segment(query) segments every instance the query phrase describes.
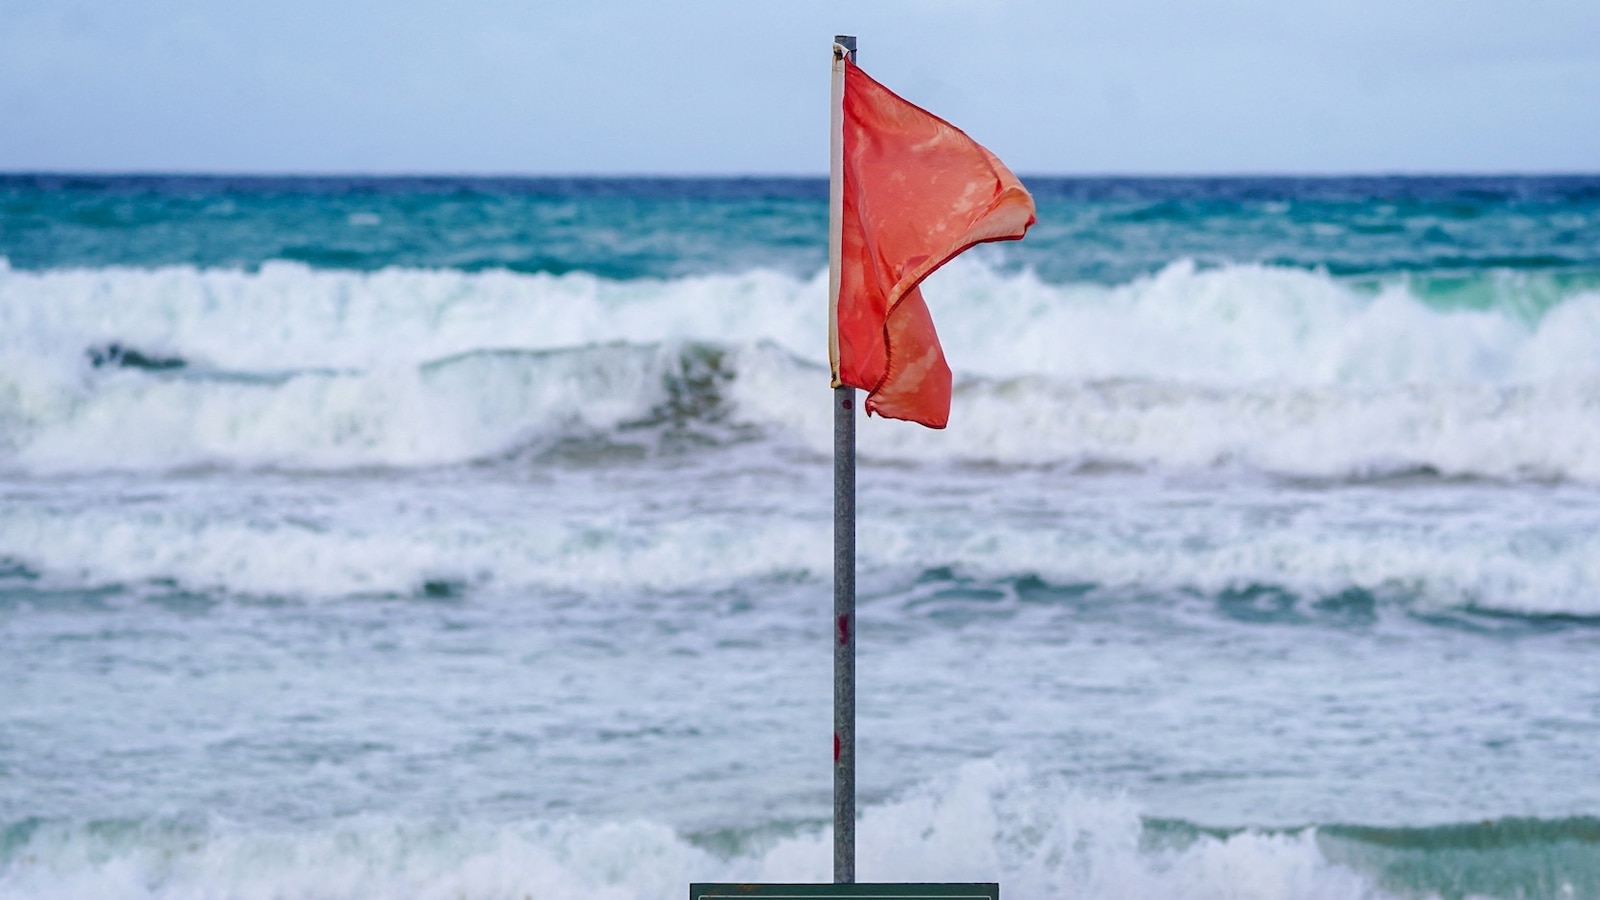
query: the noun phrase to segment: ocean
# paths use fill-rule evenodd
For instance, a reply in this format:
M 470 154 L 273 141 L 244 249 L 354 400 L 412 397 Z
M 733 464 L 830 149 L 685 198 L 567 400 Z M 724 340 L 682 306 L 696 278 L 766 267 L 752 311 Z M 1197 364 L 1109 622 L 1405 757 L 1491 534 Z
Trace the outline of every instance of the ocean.
M 522 179 L 0 175 L 0 895 L 9 898 L 683 898 L 689 882 L 831 880 L 831 398 L 826 361 L 826 182 L 814 179 Z M 1023 243 L 978 247 L 923 286 L 957 382 L 947 431 L 873 418 L 859 422 L 859 878 L 998 881 L 1006 898 L 1600 898 L 1600 176 L 1282 179 L 1029 179 L 1040 222 Z

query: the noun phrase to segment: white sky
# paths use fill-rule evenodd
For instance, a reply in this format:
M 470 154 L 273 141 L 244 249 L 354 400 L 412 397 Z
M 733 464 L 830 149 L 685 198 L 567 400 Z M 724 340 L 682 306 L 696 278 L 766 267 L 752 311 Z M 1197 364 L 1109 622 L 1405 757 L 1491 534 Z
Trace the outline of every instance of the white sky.
M 1600 0 L 639 0 L 0 0 L 0 170 L 570 174 L 825 174 L 829 43 L 834 32 L 858 34 L 863 68 L 898 92 L 964 128 L 1022 174 L 1093 174 L 1600 171 Z

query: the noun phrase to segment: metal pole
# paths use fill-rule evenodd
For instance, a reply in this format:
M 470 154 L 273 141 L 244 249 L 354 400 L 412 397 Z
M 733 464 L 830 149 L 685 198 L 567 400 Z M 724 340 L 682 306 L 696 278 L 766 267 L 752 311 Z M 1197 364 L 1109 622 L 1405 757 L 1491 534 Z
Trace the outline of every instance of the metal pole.
M 834 405 L 834 772 L 834 882 L 844 884 L 855 882 L 855 489 L 855 388 L 839 385 L 833 389 Z M 830 322 L 837 314 L 842 247 L 843 189 L 842 178 L 844 57 L 855 60 L 856 37 L 841 35 L 834 37 L 830 179 Z M 837 346 L 830 348 L 837 360 Z
M 834 693 L 835 762 L 834 771 L 834 883 L 854 883 L 855 879 L 856 759 L 855 734 L 855 388 L 835 387 L 835 459 L 834 612 L 835 616 Z

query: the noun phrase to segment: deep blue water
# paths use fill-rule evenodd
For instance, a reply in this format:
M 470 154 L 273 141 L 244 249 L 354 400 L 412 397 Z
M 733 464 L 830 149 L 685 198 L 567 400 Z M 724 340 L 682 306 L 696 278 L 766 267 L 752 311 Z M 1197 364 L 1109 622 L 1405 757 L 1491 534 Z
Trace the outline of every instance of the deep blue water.
M 252 269 L 269 260 L 299 261 L 315 267 L 369 271 L 389 267 L 560 273 L 580 271 L 615 279 L 658 278 L 766 267 L 807 275 L 825 264 L 826 182 L 820 179 L 320 178 L 149 176 L 3 175 L 0 179 L 0 252 L 16 269 L 178 265 Z M 1178 257 L 1206 264 L 1261 263 L 1324 270 L 1339 276 L 1412 272 L 1459 276 L 1490 269 L 1543 272 L 1590 280 L 1600 264 L 1600 176 L 1455 177 L 1079 179 L 1025 178 L 1040 207 L 1040 223 L 1024 243 L 985 251 L 1009 268 L 1028 267 L 1052 282 L 1116 283 L 1156 271 Z

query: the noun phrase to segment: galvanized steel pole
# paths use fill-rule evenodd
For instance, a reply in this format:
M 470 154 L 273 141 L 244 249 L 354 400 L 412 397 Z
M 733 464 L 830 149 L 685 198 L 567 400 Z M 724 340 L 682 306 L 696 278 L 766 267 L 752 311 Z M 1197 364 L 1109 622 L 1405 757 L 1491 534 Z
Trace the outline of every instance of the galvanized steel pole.
M 855 882 L 855 510 L 855 389 L 843 385 L 834 387 L 834 743 L 834 882 L 843 884 Z M 856 42 L 855 36 L 835 36 L 832 87 L 830 186 L 830 324 L 837 312 L 842 250 L 843 190 L 842 186 L 844 59 L 855 60 Z M 837 362 L 837 346 L 830 348 Z

